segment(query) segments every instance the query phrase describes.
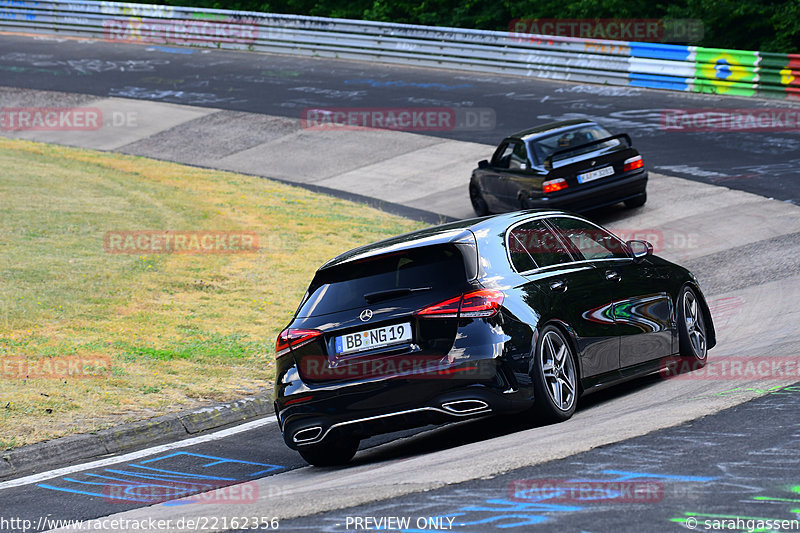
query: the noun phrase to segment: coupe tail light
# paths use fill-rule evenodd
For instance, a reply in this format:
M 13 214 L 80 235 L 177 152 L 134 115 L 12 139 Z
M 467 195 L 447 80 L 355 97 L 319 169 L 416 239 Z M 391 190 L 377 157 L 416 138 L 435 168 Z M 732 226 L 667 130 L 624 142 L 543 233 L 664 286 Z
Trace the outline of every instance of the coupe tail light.
M 310 342 L 324 332 L 317 330 L 295 329 L 286 328 L 280 333 L 276 341 L 275 351 L 277 359 L 289 353 L 291 349 L 298 348 Z
M 543 193 L 550 193 L 558 191 L 566 188 L 569 186 L 563 178 L 558 178 L 556 179 L 550 180 L 543 182 Z
M 495 315 L 499 311 L 504 299 L 504 293 L 500 291 L 487 289 L 479 289 L 418 310 L 414 315 L 433 318 L 465 318 L 488 317 Z
M 635 156 L 624 161 L 624 166 L 623 171 L 626 172 L 637 169 L 642 168 L 644 164 L 641 156 Z

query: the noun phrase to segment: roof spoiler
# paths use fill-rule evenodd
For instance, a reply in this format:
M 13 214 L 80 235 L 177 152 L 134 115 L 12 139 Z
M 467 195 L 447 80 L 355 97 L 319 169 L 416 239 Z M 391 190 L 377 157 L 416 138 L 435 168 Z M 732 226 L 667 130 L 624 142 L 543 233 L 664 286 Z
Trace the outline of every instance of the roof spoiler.
M 575 151 L 589 146 L 598 145 L 611 140 L 620 139 L 625 139 L 629 147 L 632 146 L 632 141 L 627 133 L 624 133 L 612 136 L 593 141 L 576 146 L 556 151 L 546 158 L 544 162 L 544 166 L 547 170 L 551 170 L 553 159 L 557 156 Z

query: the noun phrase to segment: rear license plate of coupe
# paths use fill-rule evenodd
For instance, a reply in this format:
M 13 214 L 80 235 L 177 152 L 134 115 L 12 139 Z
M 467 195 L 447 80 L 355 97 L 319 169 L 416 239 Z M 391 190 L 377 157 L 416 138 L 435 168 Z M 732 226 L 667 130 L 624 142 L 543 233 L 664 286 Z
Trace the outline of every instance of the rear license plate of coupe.
M 614 174 L 614 170 L 612 166 L 608 166 L 603 168 L 592 171 L 586 173 L 578 174 L 577 177 L 578 182 L 582 184 L 591 181 L 605 177 L 610 176 Z
M 411 323 L 402 323 L 356 332 L 341 336 L 335 337 L 335 345 L 336 353 L 340 355 L 374 349 L 394 344 L 402 343 L 411 340 L 412 336 L 411 327 Z

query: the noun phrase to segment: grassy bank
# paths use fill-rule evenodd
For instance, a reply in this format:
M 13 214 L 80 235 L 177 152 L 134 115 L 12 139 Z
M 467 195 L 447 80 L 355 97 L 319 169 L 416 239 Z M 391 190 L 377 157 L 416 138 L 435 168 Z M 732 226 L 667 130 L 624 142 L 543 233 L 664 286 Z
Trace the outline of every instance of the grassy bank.
M 0 358 L 7 366 L 0 374 L 0 450 L 76 432 L 84 432 L 209 402 L 237 398 L 270 385 L 275 336 L 290 318 L 314 270 L 327 259 L 351 247 L 414 229 L 421 224 L 355 204 L 258 178 L 137 158 L 0 138 L 0 322 Z M 109 253 L 103 241 L 108 232 L 144 230 L 256 232 L 258 249 L 233 253 L 140 253 Z M 80 378 L 49 373 L 53 363 L 65 359 L 101 361 L 97 372 L 84 372 Z

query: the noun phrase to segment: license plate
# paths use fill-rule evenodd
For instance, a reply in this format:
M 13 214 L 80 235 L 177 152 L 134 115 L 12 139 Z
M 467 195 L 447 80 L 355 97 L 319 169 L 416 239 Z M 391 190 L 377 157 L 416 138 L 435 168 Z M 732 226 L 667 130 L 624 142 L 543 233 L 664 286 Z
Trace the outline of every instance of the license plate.
M 336 337 L 335 342 L 336 353 L 340 355 L 368 350 L 412 340 L 411 323 L 402 323 L 353 333 Z
M 577 179 L 580 184 L 584 183 L 615 174 L 612 166 L 608 166 L 600 169 L 577 175 Z

